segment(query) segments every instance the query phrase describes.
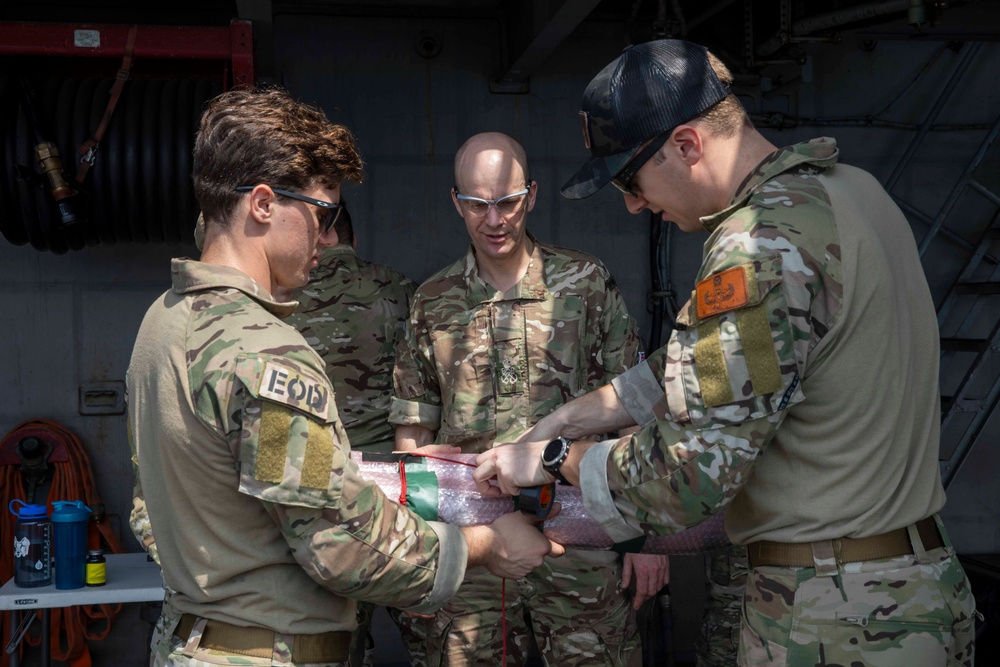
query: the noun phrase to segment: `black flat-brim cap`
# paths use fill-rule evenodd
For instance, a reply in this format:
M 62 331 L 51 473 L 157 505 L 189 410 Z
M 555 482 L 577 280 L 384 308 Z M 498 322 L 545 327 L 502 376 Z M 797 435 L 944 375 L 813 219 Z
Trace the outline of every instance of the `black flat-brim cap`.
M 710 64 L 705 47 L 687 41 L 663 39 L 630 46 L 591 81 L 584 94 L 580 114 L 586 147 L 590 149 L 592 157 L 561 189 L 563 196 L 572 199 L 585 198 L 595 193 L 618 174 L 647 141 L 692 119 L 724 99 L 730 91 L 728 86 L 720 82 Z

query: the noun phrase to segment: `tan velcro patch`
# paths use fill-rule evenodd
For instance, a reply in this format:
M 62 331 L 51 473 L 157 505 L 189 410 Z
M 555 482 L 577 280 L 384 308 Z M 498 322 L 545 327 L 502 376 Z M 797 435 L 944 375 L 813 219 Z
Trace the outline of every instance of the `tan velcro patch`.
M 307 419 L 308 425 L 308 433 L 301 473 L 301 486 L 309 488 L 326 489 L 328 485 L 332 467 L 334 445 L 331 429 L 322 425 L 311 419 Z
M 736 315 L 745 359 L 752 384 L 754 396 L 762 396 L 782 389 L 782 381 L 779 362 L 771 334 L 771 329 L 764 303 L 738 311 Z
M 292 415 L 291 410 L 284 406 L 263 400 L 254 477 L 258 481 L 280 484 L 283 480 Z
M 714 407 L 732 402 L 733 396 L 720 337 L 719 322 L 711 322 L 697 326 L 698 340 L 694 347 L 695 368 L 698 376 L 703 402 L 706 407 Z

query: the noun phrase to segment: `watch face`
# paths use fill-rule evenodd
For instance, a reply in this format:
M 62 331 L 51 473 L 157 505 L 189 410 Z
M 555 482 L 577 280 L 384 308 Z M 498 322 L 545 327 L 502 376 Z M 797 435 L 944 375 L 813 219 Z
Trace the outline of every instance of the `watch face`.
M 559 459 L 565 445 L 563 440 L 559 438 L 549 441 L 543 451 L 542 460 L 544 465 L 554 465 Z

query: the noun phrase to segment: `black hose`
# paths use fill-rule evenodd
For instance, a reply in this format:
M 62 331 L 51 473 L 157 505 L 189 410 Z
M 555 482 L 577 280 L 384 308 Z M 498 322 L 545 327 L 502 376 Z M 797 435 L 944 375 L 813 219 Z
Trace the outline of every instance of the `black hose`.
M 108 142 L 102 140 L 95 162 L 88 172 L 92 202 L 93 218 L 101 244 L 114 245 L 117 241 L 111 219 L 110 194 L 110 177 L 108 173 L 110 147 Z M 97 80 L 96 87 L 90 101 L 89 120 L 86 124 L 88 138 L 92 137 L 102 118 L 107 106 L 112 79 Z
M 166 80 L 162 93 L 159 120 L 158 147 L 160 200 L 160 221 L 165 241 L 175 243 L 180 240 L 177 230 L 177 192 L 175 188 L 176 176 L 174 172 L 175 165 L 174 140 L 173 134 L 176 129 L 176 121 L 179 83 L 176 79 Z
M 151 240 L 148 227 L 145 223 L 145 215 L 140 214 L 143 210 L 142 200 L 139 195 L 140 184 L 142 180 L 141 166 L 142 160 L 141 130 L 142 126 L 141 117 L 144 95 L 149 82 L 145 80 L 134 80 L 129 82 L 129 93 L 124 102 L 125 108 L 124 159 L 126 204 L 131 240 L 136 243 L 147 243 Z
M 149 80 L 143 98 L 141 129 L 142 183 L 152 185 L 142 198 L 145 213 L 144 222 L 149 233 L 149 241 L 159 243 L 165 240 L 160 219 L 160 197 L 159 162 L 157 158 L 159 125 L 158 120 L 161 94 L 165 82 L 158 80 Z
M 647 349 L 648 354 L 660 347 L 662 334 L 663 306 L 661 271 L 662 258 L 661 253 L 661 240 L 663 232 L 663 221 L 659 216 L 650 211 L 649 217 L 650 239 L 649 243 L 650 257 L 650 268 L 651 286 L 650 299 L 652 314 L 652 320 Z
M 16 164 L 16 122 L 17 106 L 15 89 L 12 77 L 0 77 L 0 156 L 6 168 L 0 175 L 0 233 L 14 245 L 23 245 L 28 243 L 28 237 L 21 220 L 17 191 L 15 166 Z
M 198 210 L 191 179 L 191 152 L 198 120 L 206 102 L 221 91 L 221 82 L 208 79 L 142 79 L 125 82 L 93 163 L 81 185 L 74 182 L 80 158 L 78 147 L 93 136 L 108 105 L 113 79 L 46 78 L 31 82 L 38 97 L 30 99 L 21 93 L 17 77 L 0 76 L 0 232 L 9 242 L 59 254 L 99 244 L 132 243 L 190 243 Z M 39 167 L 36 146 L 47 141 L 55 144 L 72 189 L 89 210 L 86 222 L 66 225 L 65 198 L 57 202 Z

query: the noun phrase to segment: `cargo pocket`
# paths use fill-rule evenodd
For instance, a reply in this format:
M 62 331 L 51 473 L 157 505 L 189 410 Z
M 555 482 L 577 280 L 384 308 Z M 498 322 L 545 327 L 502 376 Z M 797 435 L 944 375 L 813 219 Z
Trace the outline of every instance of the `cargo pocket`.
M 750 628 L 744 619 L 740 626 L 738 656 L 738 665 L 752 665 L 756 667 L 784 667 L 787 663 L 787 649 L 783 646 L 767 640 Z
M 894 559 L 899 562 L 887 561 L 884 569 L 842 573 L 837 577 L 814 577 L 801 583 L 795 595 L 794 619 L 791 630 L 789 661 L 794 665 L 821 657 L 828 664 L 850 664 L 880 665 L 889 663 L 917 667 L 938 667 L 952 664 L 950 654 L 957 622 L 968 620 L 967 615 L 956 616 L 948 589 L 937 573 L 920 565 L 911 565 L 904 559 Z

